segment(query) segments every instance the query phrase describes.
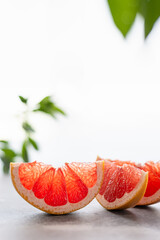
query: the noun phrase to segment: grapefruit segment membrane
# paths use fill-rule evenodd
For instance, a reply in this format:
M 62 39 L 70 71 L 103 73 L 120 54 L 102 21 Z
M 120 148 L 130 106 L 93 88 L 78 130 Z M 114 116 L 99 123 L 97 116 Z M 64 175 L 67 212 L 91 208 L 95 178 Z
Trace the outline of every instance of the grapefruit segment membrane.
M 98 195 L 96 197 L 99 203 L 104 207 L 109 210 L 122 209 L 133 207 L 140 201 L 144 194 L 146 190 L 148 179 L 148 173 L 133 166 L 128 164 L 118 165 L 113 162 L 106 160 L 105 159 L 105 163 L 104 178 L 103 183 Z
M 22 198 L 23 198 L 32 205 L 39 209 L 48 213 L 55 214 L 64 214 L 72 212 L 77 210 L 87 205 L 98 193 L 101 187 L 103 181 L 104 173 L 104 161 L 98 161 L 93 163 L 67 163 L 62 167 L 57 169 L 49 165 L 44 164 L 36 162 L 28 163 L 11 163 L 11 176 L 13 184 L 15 188 Z

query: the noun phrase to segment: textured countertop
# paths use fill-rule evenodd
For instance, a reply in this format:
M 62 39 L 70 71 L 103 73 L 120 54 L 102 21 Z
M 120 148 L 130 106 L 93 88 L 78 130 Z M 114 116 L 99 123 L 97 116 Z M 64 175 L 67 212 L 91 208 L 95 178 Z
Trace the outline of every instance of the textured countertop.
M 11 239 L 20 240 L 30 240 L 34 239 L 47 240 L 54 239 L 59 240 L 66 239 L 64 240 L 73 239 L 77 240 L 81 239 L 85 240 L 94 239 L 142 239 L 149 239 L 147 240 L 159 239 L 160 233 L 160 203 L 153 206 L 148 207 L 134 208 L 122 211 L 114 211 L 110 212 L 102 208 L 95 200 L 86 207 L 76 212 L 67 215 L 59 216 L 55 216 L 44 213 L 31 206 L 20 197 L 14 189 L 9 177 L 1 177 L 0 180 L 0 240 L 7 240 Z

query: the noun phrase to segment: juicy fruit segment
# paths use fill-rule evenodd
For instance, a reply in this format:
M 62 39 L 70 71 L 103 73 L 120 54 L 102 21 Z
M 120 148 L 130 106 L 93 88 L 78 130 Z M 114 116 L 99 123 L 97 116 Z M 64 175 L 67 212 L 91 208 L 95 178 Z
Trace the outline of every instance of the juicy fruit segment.
M 107 208 L 108 210 L 117 209 L 124 209 L 126 208 L 135 206 L 140 200 L 143 196 L 145 192 L 147 184 L 148 178 L 148 174 L 142 170 L 138 169 L 131 165 L 127 164 L 125 164 L 121 166 L 118 165 L 113 162 L 105 160 L 105 167 L 104 178 L 103 183 L 98 195 L 97 194 L 97 199 L 103 207 Z
M 65 177 L 67 193 L 68 195 L 68 201 L 71 203 L 76 203 L 80 201 L 86 197 L 88 193 L 88 189 L 81 179 L 78 176 L 69 166 L 69 164 L 66 164 L 66 165 L 63 169 Z
M 70 163 L 70 167 L 81 179 L 87 187 L 93 187 L 97 180 L 97 177 L 95 163 L 88 163 L 87 167 L 85 163 L 79 163 L 81 164 L 74 162 L 74 163 Z
M 64 167 L 56 169 L 50 165 L 46 165 L 42 163 L 32 162 L 34 163 L 11 163 L 11 175 L 13 184 L 20 195 L 27 201 L 34 206 L 46 212 L 56 214 L 62 214 L 71 212 L 81 208 L 88 204 L 97 194 L 101 186 L 103 180 L 104 170 L 104 161 L 99 161 L 95 163 L 66 163 Z
M 62 170 L 60 169 L 61 168 L 57 169 L 55 173 L 54 178 L 51 184 L 51 187 L 48 192 L 47 195 L 44 200 L 45 200 L 46 204 L 50 205 L 51 206 L 61 206 L 67 204 L 67 194 L 65 180 Z
M 131 166 L 125 165 L 122 167 L 117 166 L 114 164 L 113 163 L 113 167 L 111 163 L 111 167 L 109 168 L 110 169 L 106 168 L 106 172 L 105 177 L 106 177 L 105 190 L 103 186 L 104 192 L 105 193 L 101 193 L 101 190 L 100 193 L 101 195 L 104 194 L 104 198 L 109 202 L 114 202 L 118 197 L 118 199 L 123 197 L 125 193 L 129 193 L 135 188 L 139 181 L 141 176 L 141 170 L 135 171 L 135 168 Z M 133 177 L 134 175 L 134 179 Z
M 32 190 L 34 194 L 37 198 L 41 199 L 45 198 L 45 197 L 50 189 L 52 184 L 55 172 L 55 169 L 51 168 L 45 172 L 41 175 L 39 177 L 34 184 Z M 21 174 L 20 176 L 20 181 L 21 179 Z
M 32 189 L 34 184 L 41 174 L 50 168 L 52 166 L 46 165 L 42 164 L 44 163 L 32 162 L 34 163 L 27 163 L 29 164 L 22 163 L 19 168 L 19 177 L 20 175 L 22 185 L 27 189 L 30 190 Z

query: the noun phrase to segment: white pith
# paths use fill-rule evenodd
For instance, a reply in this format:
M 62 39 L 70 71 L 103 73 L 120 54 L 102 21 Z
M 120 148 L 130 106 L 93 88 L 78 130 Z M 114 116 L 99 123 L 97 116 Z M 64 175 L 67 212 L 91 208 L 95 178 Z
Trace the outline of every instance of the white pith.
M 148 205 L 159 202 L 160 200 L 160 188 L 155 194 L 149 197 L 143 197 L 137 205 Z
M 103 207 L 107 208 L 108 209 L 113 209 L 120 208 L 127 204 L 129 202 L 134 199 L 135 196 L 137 196 L 137 194 L 141 189 L 142 185 L 145 183 L 146 179 L 146 177 L 147 173 L 143 171 L 142 170 L 142 174 L 140 179 L 136 187 L 129 193 L 126 192 L 122 198 L 118 198 L 113 202 L 108 202 L 104 197 L 104 195 L 98 194 L 96 198 L 97 198 L 97 199 Z M 132 206 L 132 207 L 136 205 L 137 203 L 136 204 Z
M 28 190 L 25 188 L 23 186 L 20 181 L 19 174 L 19 165 L 20 167 L 21 163 L 13 163 L 11 168 L 11 172 L 12 180 L 17 191 L 25 200 L 34 206 L 46 212 L 56 214 L 62 214 L 72 212 L 81 208 L 87 205 L 98 193 L 102 183 L 103 179 L 103 171 L 104 165 L 103 161 L 98 161 L 100 162 L 96 162 L 97 166 L 97 181 L 95 185 L 91 188 L 88 188 L 88 193 L 86 197 L 84 199 L 77 203 L 69 203 L 68 201 L 66 205 L 60 206 L 55 207 L 47 205 L 44 200 L 45 199 L 40 199 L 36 198 L 32 190 Z

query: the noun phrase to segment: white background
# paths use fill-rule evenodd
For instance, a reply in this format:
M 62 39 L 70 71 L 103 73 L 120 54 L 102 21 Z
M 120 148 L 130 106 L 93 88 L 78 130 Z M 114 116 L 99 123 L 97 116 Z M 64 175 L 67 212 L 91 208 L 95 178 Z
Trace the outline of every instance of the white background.
M 30 119 L 37 131 L 35 138 L 40 142 L 41 152 L 32 151 L 31 160 L 48 162 L 54 165 L 60 165 L 67 161 L 94 161 L 97 155 L 114 159 L 130 160 L 142 162 L 149 160 L 158 161 L 160 157 L 160 55 L 160 23 L 159 21 L 145 43 L 143 37 L 143 21 L 139 16 L 125 41 L 114 25 L 105 0 L 47 0 L 0 0 L 0 124 L 0 139 L 11 139 L 13 146 L 18 148 L 23 136 L 19 131 L 20 120 L 16 116 L 24 107 L 18 99 L 18 95 L 29 97 L 31 106 L 47 95 L 53 95 L 55 102 L 67 112 L 67 118 L 61 117 L 56 121 L 38 114 Z

